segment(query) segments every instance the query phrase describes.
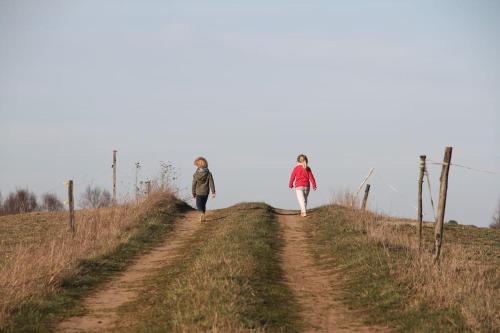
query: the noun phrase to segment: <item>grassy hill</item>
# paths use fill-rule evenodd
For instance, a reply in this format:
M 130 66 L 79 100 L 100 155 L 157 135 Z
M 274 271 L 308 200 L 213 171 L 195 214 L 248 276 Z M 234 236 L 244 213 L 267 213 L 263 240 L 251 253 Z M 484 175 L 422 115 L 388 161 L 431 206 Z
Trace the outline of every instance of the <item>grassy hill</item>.
M 160 192 L 139 203 L 93 210 L 76 211 L 77 230 L 74 235 L 69 232 L 67 221 L 67 213 L 33 213 L 2 216 L 0 222 L 0 331 L 17 332 L 50 331 L 54 323 L 65 317 L 83 312 L 81 305 L 81 299 L 110 278 L 127 267 L 133 259 L 159 242 L 172 228 L 172 220 L 189 207 L 167 192 Z
M 368 324 L 389 324 L 404 332 L 446 332 L 471 331 L 492 332 L 500 329 L 500 237 L 500 232 L 496 230 L 459 225 L 445 225 L 443 254 L 439 264 L 432 264 L 433 224 L 425 224 L 423 249 L 419 252 L 416 235 L 416 224 L 410 220 L 393 219 L 340 206 L 333 205 L 319 208 L 306 226 L 310 237 L 310 246 L 316 257 L 317 264 L 338 269 L 343 277 L 341 281 L 345 291 L 343 301 L 352 308 L 361 311 Z
M 355 317 L 369 327 L 380 327 L 403 332 L 492 332 L 499 331 L 500 231 L 459 225 L 445 225 L 443 256 L 438 266 L 432 263 L 433 230 L 431 223 L 424 226 L 424 248 L 418 251 L 415 226 L 412 220 L 400 220 L 330 204 L 314 210 L 311 215 L 301 221 L 301 228 L 307 236 L 302 247 L 314 257 L 314 265 L 323 271 L 330 272 L 329 285 L 341 292 L 333 294 L 326 293 L 321 297 L 334 297 Z M 154 272 L 142 284 L 140 297 L 118 309 L 119 320 L 114 331 L 244 331 L 251 330 L 277 332 L 303 331 L 307 320 L 295 293 L 285 282 L 281 254 L 285 240 L 272 208 L 262 203 L 247 203 L 212 212 L 207 220 L 183 246 L 177 259 Z M 88 295 L 128 267 L 144 253 L 164 240 L 177 223 L 183 223 L 182 212 L 187 206 L 169 194 L 158 194 L 143 203 L 93 211 L 77 212 L 77 233 L 73 236 L 68 231 L 66 213 L 34 213 L 0 217 L 0 331 L 51 332 L 61 320 L 67 317 L 84 314 L 83 300 Z

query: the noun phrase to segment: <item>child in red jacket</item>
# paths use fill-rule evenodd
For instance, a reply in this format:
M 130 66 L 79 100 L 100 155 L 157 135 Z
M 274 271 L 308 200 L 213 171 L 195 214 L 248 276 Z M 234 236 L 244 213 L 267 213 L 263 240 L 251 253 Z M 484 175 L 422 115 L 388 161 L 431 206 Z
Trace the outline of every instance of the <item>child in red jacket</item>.
M 316 182 L 311 169 L 308 166 L 308 159 L 306 155 L 300 154 L 297 158 L 297 164 L 293 170 L 290 178 L 289 187 L 292 188 L 295 186 L 295 190 L 301 211 L 301 216 L 306 217 L 307 200 L 310 190 L 310 184 L 312 184 L 313 190 L 316 191 L 317 189 Z

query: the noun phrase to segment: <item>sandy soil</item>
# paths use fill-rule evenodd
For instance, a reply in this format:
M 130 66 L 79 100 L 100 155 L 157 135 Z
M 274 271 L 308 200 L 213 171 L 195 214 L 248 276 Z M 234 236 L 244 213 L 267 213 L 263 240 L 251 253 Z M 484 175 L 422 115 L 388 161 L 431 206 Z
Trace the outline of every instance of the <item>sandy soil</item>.
M 336 272 L 322 269 L 314 264 L 313 258 L 307 248 L 306 234 L 303 227 L 309 217 L 304 218 L 292 211 L 276 210 L 285 241 L 285 245 L 282 254 L 283 267 L 285 274 L 285 281 L 295 295 L 301 307 L 306 332 L 379 332 L 388 330 L 363 325 L 355 320 L 355 314 L 350 313 L 349 309 L 338 300 L 341 294 L 341 289 L 334 286 Z

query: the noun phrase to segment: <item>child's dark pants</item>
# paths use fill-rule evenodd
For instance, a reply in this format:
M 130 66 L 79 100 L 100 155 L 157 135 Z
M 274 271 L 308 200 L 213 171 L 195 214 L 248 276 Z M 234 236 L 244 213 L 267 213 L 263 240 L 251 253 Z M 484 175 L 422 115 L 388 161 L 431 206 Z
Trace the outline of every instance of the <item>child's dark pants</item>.
M 196 198 L 196 204 L 197 210 L 203 212 L 201 213 L 205 213 L 206 209 L 206 204 L 208 199 L 208 195 L 197 195 Z

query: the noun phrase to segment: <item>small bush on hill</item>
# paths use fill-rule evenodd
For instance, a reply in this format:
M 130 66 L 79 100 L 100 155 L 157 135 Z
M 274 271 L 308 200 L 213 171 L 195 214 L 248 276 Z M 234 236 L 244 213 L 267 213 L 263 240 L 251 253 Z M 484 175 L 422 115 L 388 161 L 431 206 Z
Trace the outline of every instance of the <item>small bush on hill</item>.
M 49 193 L 47 193 L 42 196 L 42 209 L 48 211 L 62 211 L 64 208 L 63 203 L 59 200 L 55 194 Z
M 500 201 L 499 199 L 497 209 L 495 213 L 492 218 L 492 223 L 490 224 L 490 228 L 495 229 L 500 229 Z
M 81 196 L 80 202 L 80 206 L 84 209 L 104 208 L 111 206 L 111 196 L 110 192 L 104 189 L 97 187 L 93 187 L 89 185 L 85 190 L 85 191 Z
M 3 204 L 3 209 L 4 213 L 8 214 L 12 214 L 25 213 L 35 211 L 38 209 L 38 204 L 37 199 L 35 194 L 27 189 L 18 189 L 14 192 L 9 193 Z

